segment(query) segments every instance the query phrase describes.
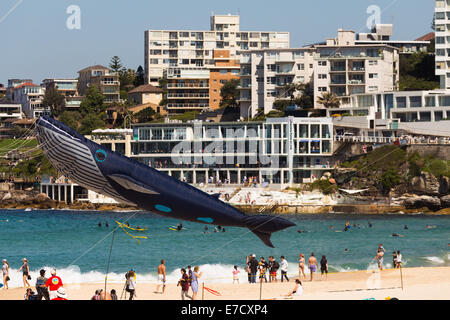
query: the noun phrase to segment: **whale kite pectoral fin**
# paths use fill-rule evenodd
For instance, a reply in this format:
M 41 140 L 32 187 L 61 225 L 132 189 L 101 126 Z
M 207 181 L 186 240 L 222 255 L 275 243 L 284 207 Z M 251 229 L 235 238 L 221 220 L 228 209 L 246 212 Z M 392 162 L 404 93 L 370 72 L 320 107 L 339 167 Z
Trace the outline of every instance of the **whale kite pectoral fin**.
M 262 240 L 264 244 L 268 246 L 269 247 L 274 248 L 274 246 L 271 241 L 270 238 L 272 234 L 271 233 L 267 233 L 253 230 L 251 231 Z
M 159 195 L 159 193 L 154 191 L 149 187 L 142 183 L 137 181 L 130 177 L 123 175 L 117 174 L 113 174 L 115 175 L 108 175 L 107 177 L 119 184 L 126 189 L 131 190 L 133 190 L 137 192 L 155 195 Z
M 216 194 L 211 194 L 212 197 L 219 199 L 221 197 L 221 193 L 214 193 Z

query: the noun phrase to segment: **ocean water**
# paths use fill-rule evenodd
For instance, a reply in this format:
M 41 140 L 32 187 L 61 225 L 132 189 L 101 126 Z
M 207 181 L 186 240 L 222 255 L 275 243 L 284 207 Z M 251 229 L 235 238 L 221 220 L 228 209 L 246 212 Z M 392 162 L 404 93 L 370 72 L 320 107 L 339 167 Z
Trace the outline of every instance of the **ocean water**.
M 392 267 L 392 250 L 401 250 L 405 267 L 449 266 L 450 220 L 449 216 L 403 215 L 370 215 L 342 214 L 285 216 L 296 223 L 296 227 L 273 234 L 272 240 L 276 248 L 268 248 L 254 235 L 245 228 L 226 228 L 226 232 L 203 234 L 203 224 L 182 222 L 187 229 L 180 232 L 170 231 L 169 227 L 177 225 L 179 221 L 144 212 L 93 212 L 42 210 L 1 210 L 0 215 L 0 259 L 7 259 L 11 266 L 11 287 L 22 286 L 21 274 L 15 271 L 21 266 L 21 260 L 24 256 L 29 260 L 33 285 L 40 269 L 56 268 L 63 281 L 69 283 L 102 282 L 105 278 L 110 252 L 111 256 L 108 281 L 119 283 L 124 282 L 124 274 L 132 268 L 136 271 L 139 283 L 156 281 L 156 269 L 161 259 L 165 259 L 169 283 L 179 279 L 179 269 L 188 265 L 200 265 L 204 281 L 231 282 L 233 265 L 239 265 L 242 281 L 247 281 L 244 269 L 246 256 L 255 253 L 258 258 L 272 255 L 279 261 L 279 256 L 284 255 L 289 263 L 289 275 L 298 275 L 298 255 L 303 252 L 307 260 L 312 251 L 319 260 L 323 254 L 327 256 L 330 272 L 343 272 L 376 269 L 376 264 L 372 261 L 380 242 L 386 250 L 384 262 L 386 268 Z M 130 226 L 148 227 L 146 232 L 129 232 L 134 235 L 148 236 L 139 243 L 120 228 L 113 232 L 117 226 L 114 220 L 123 222 L 129 219 Z M 343 233 L 346 220 L 360 226 Z M 393 232 L 404 237 L 392 237 Z M 427 230 L 427 224 L 435 227 Z M 107 220 L 110 227 L 104 227 Z M 298 234 L 299 229 L 306 231 Z M 214 228 L 209 225 L 209 232 Z M 100 221 L 103 227 L 97 226 Z M 406 224 L 409 230 L 403 229 Z

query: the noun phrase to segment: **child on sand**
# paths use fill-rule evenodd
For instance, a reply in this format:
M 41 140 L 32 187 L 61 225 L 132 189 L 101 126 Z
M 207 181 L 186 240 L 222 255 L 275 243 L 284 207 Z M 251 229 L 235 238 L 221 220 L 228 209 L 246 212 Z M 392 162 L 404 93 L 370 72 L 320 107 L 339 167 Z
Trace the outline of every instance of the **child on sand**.
M 238 285 L 239 283 L 239 275 L 240 271 L 239 271 L 237 266 L 235 264 L 233 271 L 232 270 L 233 276 L 233 284 L 234 284 L 236 280 Z

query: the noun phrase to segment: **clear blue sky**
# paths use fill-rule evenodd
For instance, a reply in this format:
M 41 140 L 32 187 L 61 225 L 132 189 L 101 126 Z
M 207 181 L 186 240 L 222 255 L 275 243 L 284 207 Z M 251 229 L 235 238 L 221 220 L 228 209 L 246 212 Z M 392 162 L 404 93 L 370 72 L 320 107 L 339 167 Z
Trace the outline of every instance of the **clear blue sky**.
M 383 11 L 381 15 L 381 23 L 394 23 L 394 40 L 413 40 L 429 32 L 433 15 L 434 1 L 426 0 L 269 0 L 199 0 L 185 1 L 177 0 L 165 1 L 141 0 L 24 0 L 5 18 L 6 12 L 21 0 L 1 0 L 0 13 L 0 83 L 6 84 L 8 78 L 32 78 L 37 85 L 44 79 L 53 77 L 76 78 L 78 70 L 90 65 L 99 64 L 108 65 L 111 56 L 118 55 L 126 67 L 135 69 L 144 63 L 144 31 L 150 29 L 209 29 L 209 19 L 211 12 L 218 14 L 241 14 L 241 30 L 258 31 L 289 31 L 291 35 L 291 47 L 322 41 L 327 38 L 336 36 L 338 28 L 350 29 L 359 32 L 367 31 L 365 26 L 367 18 L 366 9 L 371 5 L 378 5 Z M 70 30 L 66 28 L 66 21 L 69 16 L 66 12 L 67 7 L 74 4 L 81 8 L 81 30 Z

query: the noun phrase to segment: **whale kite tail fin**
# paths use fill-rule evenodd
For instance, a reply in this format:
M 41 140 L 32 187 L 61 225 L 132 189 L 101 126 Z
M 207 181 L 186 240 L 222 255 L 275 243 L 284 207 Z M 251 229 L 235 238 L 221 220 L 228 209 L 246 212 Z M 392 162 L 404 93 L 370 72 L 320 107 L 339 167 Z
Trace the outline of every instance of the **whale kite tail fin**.
M 272 233 L 283 230 L 290 227 L 295 226 L 295 224 L 285 219 L 273 216 L 257 215 L 259 216 L 248 216 L 244 222 L 247 228 L 251 231 L 263 241 L 263 243 L 272 248 L 275 248 L 270 240 Z

